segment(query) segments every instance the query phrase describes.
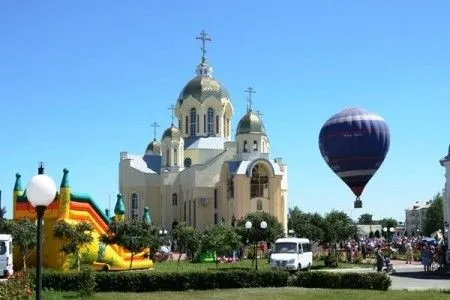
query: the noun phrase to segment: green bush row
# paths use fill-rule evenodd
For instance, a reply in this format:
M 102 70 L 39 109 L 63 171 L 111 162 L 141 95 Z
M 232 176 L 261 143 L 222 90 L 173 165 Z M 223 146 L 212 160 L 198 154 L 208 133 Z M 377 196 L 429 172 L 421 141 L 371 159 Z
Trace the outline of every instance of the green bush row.
M 70 272 L 48 271 L 43 272 L 43 289 L 66 291 L 84 291 L 88 293 L 93 290 L 104 292 L 114 291 L 129 292 L 170 291 L 240 288 L 265 287 L 276 287 L 293 286 L 311 288 L 369 289 L 378 290 L 387 290 L 391 284 L 390 278 L 385 273 L 346 273 L 324 272 L 303 272 L 292 276 L 288 272 L 268 270 L 261 271 L 245 270 L 224 270 L 201 272 L 181 272 L 161 273 L 149 271 L 91 272 L 85 271 L 78 272 L 74 271 Z
M 383 290 L 387 290 L 391 285 L 391 279 L 384 273 L 367 273 L 337 272 L 329 272 L 323 271 L 321 272 L 306 272 L 292 277 L 289 281 L 289 285 L 294 286 L 309 288 L 345 289 L 360 289 Z

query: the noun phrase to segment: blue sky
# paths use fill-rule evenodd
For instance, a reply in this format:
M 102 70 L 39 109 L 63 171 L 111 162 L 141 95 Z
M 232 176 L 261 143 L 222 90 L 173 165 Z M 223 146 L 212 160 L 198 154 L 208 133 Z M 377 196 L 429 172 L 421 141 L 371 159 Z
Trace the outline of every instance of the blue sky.
M 143 153 L 153 135 L 150 123 L 159 122 L 158 138 L 170 123 L 169 106 L 175 103 L 180 90 L 193 77 L 201 56 L 200 43 L 194 38 L 204 28 L 213 40 L 208 46 L 208 60 L 214 69 L 214 75 L 230 92 L 235 109 L 233 129 L 246 109 L 244 90 L 251 85 L 256 91 L 253 108 L 261 111 L 271 144 L 271 157 L 282 157 L 289 167 L 289 206 L 298 206 L 305 211 L 325 213 L 333 209 L 345 211 L 355 219 L 362 213 L 372 213 L 374 218 L 393 217 L 403 221 L 404 209 L 416 201 L 428 200 L 444 187 L 444 170 L 438 162 L 446 153 L 450 142 L 448 117 L 450 110 L 450 3 L 446 1 L 142 1 L 55 1 L 24 2 L 8 0 L 0 2 L 0 188 L 3 192 L 2 203 L 11 214 L 11 198 L 15 172 L 21 172 L 24 186 L 36 172 L 39 160 L 45 162 L 47 173 L 60 185 L 63 167 L 70 169 L 70 183 L 75 192 L 89 192 L 102 208 L 107 208 L 110 193 L 112 206 L 118 189 L 118 165 L 120 152 Z M 368 184 L 362 197 L 364 208 L 353 210 L 354 195 L 323 161 L 318 148 L 318 136 L 321 126 L 330 117 L 346 107 L 363 107 L 384 117 L 391 130 L 391 147 L 383 165 Z

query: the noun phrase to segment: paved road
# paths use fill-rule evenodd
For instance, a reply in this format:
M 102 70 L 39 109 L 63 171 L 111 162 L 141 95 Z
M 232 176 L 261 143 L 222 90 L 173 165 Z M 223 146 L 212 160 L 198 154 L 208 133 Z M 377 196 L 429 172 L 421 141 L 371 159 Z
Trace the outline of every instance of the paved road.
M 407 264 L 403 261 L 393 261 L 395 273 L 390 275 L 392 283 L 391 288 L 393 290 L 424 290 L 433 289 L 442 290 L 440 289 L 450 290 L 450 274 L 440 275 L 433 273 L 425 273 L 421 264 L 417 262 L 411 264 Z M 375 272 L 375 270 L 371 268 L 356 268 L 354 269 L 336 269 L 333 271 L 342 272 Z

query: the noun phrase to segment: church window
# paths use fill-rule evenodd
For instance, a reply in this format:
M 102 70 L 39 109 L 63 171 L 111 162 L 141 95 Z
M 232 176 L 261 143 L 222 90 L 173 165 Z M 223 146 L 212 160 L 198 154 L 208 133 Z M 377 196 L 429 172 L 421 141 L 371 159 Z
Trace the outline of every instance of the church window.
M 186 116 L 185 119 L 185 133 L 188 134 L 189 132 L 188 133 L 189 128 L 188 123 L 188 116 Z
M 193 213 L 193 227 L 196 228 L 196 222 L 197 212 L 196 214 L 197 210 L 197 206 L 196 204 L 197 204 L 196 200 L 194 200 Z
M 230 121 L 227 117 L 226 122 L 226 136 L 229 137 L 230 133 L 229 135 Z
M 174 165 L 177 166 L 178 164 L 178 158 L 177 149 L 175 148 L 173 149 L 174 155 Z
M 138 219 L 139 200 L 137 193 L 133 193 L 131 196 L 131 218 L 134 219 Z
M 253 150 L 254 152 L 258 151 L 258 148 L 257 141 L 254 141 Z
M 198 113 L 197 116 L 197 122 L 196 127 L 197 125 L 197 133 L 199 133 L 200 126 L 199 115 Z
M 220 116 L 216 115 L 216 132 L 218 135 L 219 131 L 219 117 Z
M 184 159 L 184 167 L 188 168 L 192 165 L 192 161 L 191 158 L 188 157 Z
M 218 224 L 218 214 L 216 213 L 214 213 L 214 224 Z
M 204 133 L 208 132 L 207 131 L 206 118 L 206 114 L 204 114 L 203 123 Z
M 218 207 L 218 202 L 217 195 L 218 197 L 217 189 L 215 189 L 214 192 L 214 208 L 217 209 Z
M 247 141 L 244 141 L 243 148 L 243 152 L 248 152 L 247 147 Z
M 227 195 L 228 199 L 230 199 L 234 198 L 234 184 L 233 179 L 231 176 L 228 180 L 227 185 Z
M 208 135 L 213 135 L 214 133 L 214 110 L 212 108 L 208 108 L 207 113 L 208 117 L 207 118 L 208 123 L 207 124 L 207 131 Z
M 189 210 L 188 216 L 189 224 L 190 225 L 192 225 L 191 220 L 191 208 L 192 204 L 190 203 L 192 202 L 190 199 L 189 204 L 188 210 Z
M 190 135 L 193 136 L 195 135 L 196 131 L 196 109 L 194 108 L 193 107 L 190 111 Z
M 170 166 L 170 151 L 168 148 L 166 151 L 166 165 L 167 167 Z
M 177 195 L 178 194 L 174 193 L 172 195 L 172 204 L 173 206 L 177 206 L 178 205 L 177 201 L 178 203 Z
M 260 164 L 258 164 L 253 167 L 251 181 L 251 198 L 258 197 L 263 197 L 268 198 L 268 173 L 267 169 L 264 165 Z
M 258 199 L 257 202 L 257 210 L 259 211 L 263 210 L 262 200 L 260 199 Z

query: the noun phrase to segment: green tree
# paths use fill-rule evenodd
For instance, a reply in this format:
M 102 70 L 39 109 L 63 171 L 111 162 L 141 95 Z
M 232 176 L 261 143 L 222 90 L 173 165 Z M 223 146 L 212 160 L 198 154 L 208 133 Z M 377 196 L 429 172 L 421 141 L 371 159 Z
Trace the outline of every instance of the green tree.
M 440 229 L 443 233 L 444 229 L 443 227 L 444 222 L 443 207 L 443 196 L 439 193 L 433 197 L 432 202 L 426 213 L 424 225 L 423 229 L 425 234 L 429 236 L 430 235 Z
M 321 242 L 324 236 L 323 226 L 324 220 L 320 214 L 316 213 L 303 213 L 296 205 L 293 209 L 289 209 L 288 220 L 288 228 L 294 230 L 297 236 L 305 237 L 309 239 L 313 242 Z
M 186 226 L 186 223 L 182 222 L 176 227 L 173 232 L 173 237 L 176 241 L 180 248 L 186 252 L 190 256 L 191 260 L 194 260 L 195 255 L 200 248 L 201 240 L 201 233 L 192 226 Z M 177 266 L 177 271 L 181 257 L 179 254 Z
M 26 270 L 27 266 L 27 260 L 32 251 L 36 248 L 37 242 L 37 231 L 35 223 L 27 219 L 24 218 L 17 221 L 4 219 L 0 220 L 0 232 L 12 235 L 13 241 L 14 246 L 18 247 L 23 263 L 23 269 Z
M 372 225 L 373 223 L 373 215 L 371 214 L 365 213 L 360 216 L 358 220 L 358 224 L 363 225 Z
M 133 259 L 136 254 L 141 252 L 150 247 L 158 247 L 159 243 L 159 240 L 156 227 L 144 221 L 132 219 L 134 220 L 129 220 L 110 223 L 108 231 L 100 236 L 100 241 L 108 245 L 115 244 L 123 247 L 131 253 L 131 256 L 129 269 L 132 268 Z
M 204 231 L 201 240 L 201 248 L 202 252 L 215 252 L 217 256 L 227 255 L 241 246 L 241 236 L 236 232 L 235 228 L 228 225 L 222 224 L 216 224 L 207 227 Z M 216 269 L 220 260 L 216 259 Z
M 55 224 L 53 228 L 53 235 L 56 239 L 60 239 L 63 243 L 61 250 L 64 254 L 69 255 L 71 254 L 75 256 L 77 261 L 77 268 L 79 272 L 80 270 L 81 256 L 80 249 L 93 241 L 92 233 L 93 227 L 90 223 L 86 222 L 73 223 L 69 223 L 64 220 L 58 220 Z
M 242 237 L 242 243 L 246 245 L 253 245 L 253 247 L 255 254 L 253 259 L 257 258 L 257 246 L 260 241 L 263 241 L 273 243 L 279 238 L 283 236 L 283 228 L 281 223 L 272 215 L 265 212 L 258 211 L 258 212 L 251 213 L 237 222 L 237 230 L 238 234 Z M 263 229 L 259 226 L 263 220 L 267 223 L 267 228 Z M 249 230 L 245 226 L 247 221 L 251 222 L 252 226 Z
M 357 231 L 356 226 L 349 216 L 346 213 L 334 210 L 325 215 L 324 222 L 322 230 L 324 231 L 324 243 L 335 243 L 346 239 L 355 236 Z
M 380 231 L 377 229 L 374 233 L 375 238 L 380 238 Z
M 283 228 L 281 223 L 272 215 L 265 212 L 258 211 L 258 212 L 251 213 L 242 219 L 238 220 L 237 225 L 238 234 L 242 237 L 242 240 L 245 244 L 247 240 L 251 244 L 261 241 L 275 242 L 275 240 L 283 236 Z M 245 223 L 248 221 L 252 222 L 252 226 L 250 230 L 246 230 Z M 267 229 L 261 229 L 260 225 L 263 220 L 267 223 Z
M 390 227 L 394 228 L 398 226 L 398 221 L 393 218 L 383 218 L 378 222 L 382 227 L 383 228 L 385 227 L 389 229 Z

